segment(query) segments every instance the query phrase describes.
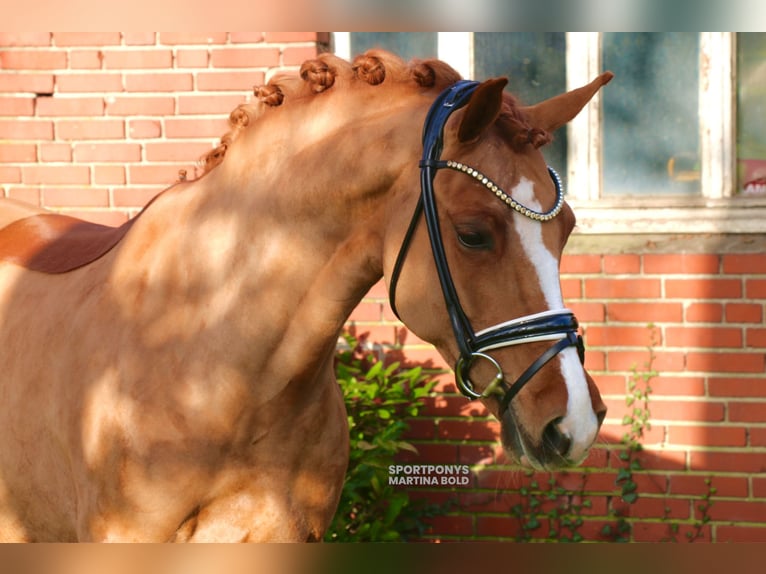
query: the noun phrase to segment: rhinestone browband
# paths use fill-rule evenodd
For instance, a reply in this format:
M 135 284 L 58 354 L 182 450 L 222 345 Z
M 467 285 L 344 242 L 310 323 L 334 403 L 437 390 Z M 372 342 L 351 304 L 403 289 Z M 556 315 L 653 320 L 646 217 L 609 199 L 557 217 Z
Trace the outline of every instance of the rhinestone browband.
M 443 166 L 466 174 L 474 178 L 486 187 L 501 200 L 517 212 L 531 219 L 543 222 L 548 221 L 554 218 L 559 214 L 564 204 L 564 200 L 562 190 L 562 184 L 559 176 L 552 168 L 548 167 L 548 170 L 554 182 L 556 189 L 556 202 L 554 206 L 546 212 L 542 213 L 526 207 L 515 200 L 511 196 L 506 193 L 495 183 L 491 179 L 474 168 L 458 162 L 449 160 L 442 163 Z

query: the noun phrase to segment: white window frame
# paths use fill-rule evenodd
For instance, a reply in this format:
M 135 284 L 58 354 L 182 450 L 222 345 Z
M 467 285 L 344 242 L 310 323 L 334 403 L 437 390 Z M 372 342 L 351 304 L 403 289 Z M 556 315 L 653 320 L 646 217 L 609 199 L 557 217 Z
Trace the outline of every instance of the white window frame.
M 699 121 L 701 157 L 700 195 L 682 197 L 657 195 L 644 197 L 604 196 L 602 173 L 602 115 L 600 94 L 596 95 L 586 107 L 568 126 L 568 180 L 567 200 L 575 210 L 578 220 L 577 234 L 688 233 L 766 233 L 766 197 L 736 197 L 736 32 L 701 32 L 700 39 Z M 566 89 L 573 89 L 589 82 L 602 71 L 601 52 L 602 33 L 597 32 L 574 32 L 566 34 Z M 473 32 L 439 32 L 438 37 L 438 57 L 452 65 L 466 78 L 473 77 Z M 335 32 L 334 37 L 335 53 L 344 58 L 350 58 L 350 32 Z

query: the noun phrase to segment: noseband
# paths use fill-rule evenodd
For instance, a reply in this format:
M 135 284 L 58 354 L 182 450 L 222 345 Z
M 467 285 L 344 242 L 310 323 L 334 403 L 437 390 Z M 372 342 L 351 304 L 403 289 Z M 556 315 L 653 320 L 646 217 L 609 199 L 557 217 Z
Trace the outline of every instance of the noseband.
M 461 80 L 440 94 L 428 112 L 423 129 L 423 157 L 420 163 L 421 177 L 421 194 L 393 269 L 389 291 L 392 310 L 399 317 L 395 304 L 396 287 L 411 242 L 421 216 L 424 215 L 436 267 L 453 331 L 460 355 L 454 367 L 458 389 L 470 399 L 485 398 L 496 394 L 499 398 L 502 413 L 527 382 L 548 362 L 567 347 L 576 347 L 582 363 L 584 359 L 584 346 L 574 314 L 569 309 L 551 310 L 511 320 L 477 332 L 474 331 L 460 303 L 448 266 L 439 223 L 433 184 L 438 169 L 451 169 L 465 173 L 478 181 L 511 208 L 525 216 L 540 222 L 549 221 L 558 215 L 564 204 L 561 180 L 552 168 L 547 167 L 556 189 L 556 202 L 550 210 L 541 213 L 519 204 L 485 175 L 470 167 L 458 162 L 441 160 L 444 126 L 452 113 L 466 104 L 479 83 Z M 508 387 L 501 366 L 488 352 L 494 349 L 538 341 L 556 341 Z M 483 391 L 479 392 L 469 377 L 470 368 L 480 359 L 489 362 L 497 372 L 493 380 Z

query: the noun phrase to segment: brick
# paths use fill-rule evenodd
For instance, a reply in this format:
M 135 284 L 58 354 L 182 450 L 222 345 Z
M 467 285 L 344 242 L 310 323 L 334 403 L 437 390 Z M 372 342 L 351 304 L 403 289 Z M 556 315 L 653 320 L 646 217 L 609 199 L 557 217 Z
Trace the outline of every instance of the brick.
M 749 348 L 766 348 L 766 328 L 750 328 L 746 330 L 746 346 Z
M 227 40 L 227 33 L 223 32 L 211 33 L 165 32 L 159 34 L 159 43 L 169 45 L 188 44 L 195 45 L 224 44 Z
M 766 428 L 752 427 L 749 432 L 749 445 L 752 447 L 766 447 Z
M 141 161 L 141 146 L 136 143 L 102 143 L 95 144 L 75 144 L 74 149 L 74 160 L 78 162 L 136 162 Z
M 641 272 L 641 257 L 636 254 L 624 254 L 610 255 L 608 254 L 603 256 L 603 269 L 606 274 L 636 274 Z
M 724 420 L 726 411 L 724 403 L 707 401 L 663 400 L 656 399 L 650 402 L 650 409 L 653 420 L 663 420 L 689 422 L 696 421 L 719 422 Z
M 720 323 L 723 319 L 723 312 L 724 306 L 720 303 L 714 303 L 692 302 L 687 305 L 685 311 L 685 319 L 689 322 L 703 322 Z
M 105 92 L 123 92 L 123 79 L 122 74 L 118 73 L 104 72 L 57 74 L 55 78 L 56 90 L 61 93 L 96 93 L 101 94 Z
M 107 98 L 105 111 L 107 115 L 122 116 L 158 116 L 173 115 L 175 112 L 175 100 L 173 96 L 130 96 L 126 95 Z
M 90 187 L 86 188 L 61 188 L 49 187 L 43 190 L 43 205 L 47 207 L 105 207 L 109 206 L 109 194 L 107 189 Z
M 717 425 L 703 426 L 699 425 L 689 426 L 668 425 L 667 443 L 674 445 L 725 447 L 743 447 L 747 446 L 747 430 L 743 427 L 732 427 Z
M 22 182 L 22 177 L 21 168 L 17 166 L 6 166 L 0 165 L 0 183 L 13 184 Z
M 122 34 L 124 43 L 128 46 L 135 45 L 152 45 L 156 43 L 156 32 L 123 32 Z
M 228 114 L 235 108 L 246 101 L 245 95 L 181 95 L 178 99 L 178 113 L 181 115 L 192 114 Z
M 103 52 L 95 49 L 89 50 L 74 50 L 70 52 L 69 61 L 69 69 L 101 69 L 103 61 Z
M 90 174 L 87 166 L 59 165 L 31 165 L 22 167 L 22 177 L 25 184 L 88 184 L 90 181 Z
M 576 299 L 582 298 L 582 282 L 580 279 L 566 278 L 562 278 L 561 283 L 562 295 L 565 300 Z
M 211 49 L 210 60 L 212 66 L 218 68 L 245 68 L 274 67 L 280 65 L 280 49 L 271 47 L 260 47 L 256 48 L 235 48 Z
M 353 310 L 349 318 L 350 321 L 368 321 L 378 322 L 381 320 L 382 310 L 382 305 L 378 302 L 365 302 L 363 301 Z
M 209 64 L 209 53 L 207 49 L 177 49 L 175 56 L 175 65 L 179 68 L 206 68 Z
M 146 153 L 145 159 L 149 162 L 162 161 L 175 161 L 194 162 L 213 148 L 209 143 L 186 142 L 182 143 L 168 142 L 150 142 L 145 145 Z M 356 320 L 371 320 L 378 321 L 380 316 L 379 312 L 372 317 L 366 319 L 356 318 Z
M 38 145 L 39 151 L 38 150 L 39 156 L 41 162 L 72 162 L 72 146 L 67 143 L 42 143 Z
M 128 121 L 128 128 L 127 133 L 129 138 L 136 139 L 148 139 L 157 138 L 162 135 L 162 126 L 161 122 L 154 120 L 140 120 L 132 119 Z
M 493 422 L 462 420 L 440 420 L 438 423 L 437 436 L 442 439 L 453 440 L 486 441 L 494 441 L 498 440 L 499 432 L 499 423 Z
M 758 501 L 740 501 L 716 500 L 714 505 L 710 509 L 708 515 L 715 521 L 738 522 L 747 522 L 762 523 L 764 515 L 766 517 L 766 502 Z
M 601 273 L 602 269 L 602 256 L 590 254 L 565 254 L 562 257 L 560 268 L 560 273 L 565 274 L 570 274 Z
M 37 146 L 33 143 L 25 143 L 27 144 L 16 143 L 10 144 L 0 143 L 0 163 L 18 163 L 35 162 L 37 159 Z
M 652 334 L 649 329 L 645 327 L 609 326 L 590 326 L 586 329 L 585 338 L 588 345 L 599 346 L 625 347 L 630 346 L 647 347 L 652 340 Z M 659 329 L 654 329 L 655 335 L 655 341 L 660 342 Z
M 766 299 L 766 279 L 748 279 L 745 284 L 746 285 L 745 290 L 746 297 L 749 299 Z
M 658 301 L 652 302 L 611 302 L 606 305 L 606 315 L 609 321 L 625 322 L 658 323 L 664 323 L 681 322 L 683 319 L 683 307 L 681 303 L 666 303 Z
M 405 433 L 405 440 L 430 440 L 435 438 L 435 432 L 436 428 L 433 419 L 415 419 L 407 421 L 408 429 Z
M 596 385 L 602 395 L 609 395 L 626 394 L 626 377 L 623 375 L 612 375 L 601 374 L 593 376 L 596 383 Z
M 651 380 L 651 386 L 653 395 L 658 396 L 675 396 L 698 397 L 705 396 L 706 390 L 705 379 L 702 377 L 678 376 L 665 376 L 661 374 Z
M 170 49 L 149 49 L 145 50 L 103 50 L 103 64 L 106 69 L 141 69 L 172 68 L 173 55 Z
M 192 75 L 188 73 L 157 72 L 155 73 L 125 73 L 125 90 L 131 92 L 166 92 L 189 91 L 193 89 L 193 80 Z
M 41 117 L 62 116 L 83 116 L 87 117 L 98 116 L 102 116 L 104 112 L 104 102 L 103 98 L 93 97 L 53 97 L 36 98 L 36 115 Z
M 422 464 L 425 460 L 429 464 L 457 464 L 458 458 L 457 445 L 453 444 L 423 442 L 413 441 L 412 443 L 418 451 L 416 454 L 409 451 L 403 453 L 397 457 L 402 462 L 412 462 Z
M 29 96 L 12 96 L 8 97 L 0 96 L 0 116 L 18 117 L 21 116 L 31 116 L 34 114 L 35 102 L 34 98 Z
M 730 525 L 722 524 L 716 526 L 716 543 L 766 543 L 766 527 L 755 525 Z M 761 519 L 759 522 L 763 522 Z
M 46 70 L 65 69 L 67 66 L 67 53 L 63 51 L 39 50 L 4 50 L 0 52 L 0 68 L 7 70 Z
M 251 93 L 254 86 L 263 85 L 265 80 L 265 76 L 264 72 L 258 71 L 239 71 L 235 72 L 210 71 L 196 73 L 197 83 L 197 89 L 201 91 L 236 91 L 244 93 Z
M 263 40 L 267 42 L 284 43 L 311 42 L 318 42 L 320 33 L 315 32 L 263 32 Z M 234 37 L 234 33 L 232 33 L 232 42 Z
M 0 32 L 0 47 L 35 47 L 50 46 L 52 35 L 50 32 Z
M 761 473 L 766 472 L 766 456 L 759 452 L 731 452 L 709 451 L 690 451 L 690 470 L 710 472 L 745 473 Z M 760 516 L 766 516 L 765 513 Z
M 585 296 L 589 299 L 656 299 L 661 297 L 661 283 L 660 279 L 639 278 L 621 279 L 609 278 L 587 279 L 584 280 L 585 286 Z
M 733 397 L 752 398 L 761 397 L 766 398 L 766 379 L 759 377 L 750 378 L 740 377 L 710 377 L 708 381 L 708 391 L 711 396 L 718 397 Z
M 722 327 L 688 327 L 667 327 L 665 330 L 665 344 L 669 347 L 704 348 L 741 348 L 743 345 L 743 334 L 742 329 L 738 328 Z
M 638 350 L 634 351 L 622 351 L 610 350 L 607 355 L 607 364 L 610 371 L 631 371 L 638 366 L 639 372 L 644 372 L 646 369 L 645 365 L 649 358 L 648 351 L 642 352 Z M 653 365 L 654 369 L 661 373 L 674 372 L 682 372 L 687 370 L 684 352 L 669 352 L 661 351 L 655 351 L 655 357 Z
M 683 474 L 673 474 L 668 477 L 669 481 L 669 494 L 674 495 L 684 495 L 697 497 L 701 497 L 707 494 L 711 486 L 716 489 L 716 496 L 736 497 L 740 497 L 744 498 L 748 496 L 748 477 L 740 477 L 715 476 L 709 486 L 705 481 L 710 477 L 705 475 Z
M 763 323 L 763 304 L 757 303 L 728 303 L 725 307 L 725 317 L 727 322 L 732 323 Z
M 32 93 L 36 94 L 45 93 L 53 93 L 54 89 L 54 75 L 47 73 L 5 73 L 0 70 L 0 92 L 6 92 L 18 94 L 25 93 Z
M 81 33 L 59 32 L 53 32 L 53 44 L 60 47 L 79 46 L 92 46 L 119 45 L 121 41 L 121 36 L 119 32 L 109 32 L 97 33 L 87 32 Z
M 122 185 L 126 183 L 125 166 L 103 165 L 97 165 L 93 167 L 93 183 L 99 185 L 105 185 L 109 184 Z
M 235 44 L 242 43 L 260 43 L 265 41 L 265 32 L 230 32 L 230 39 L 231 43 Z
M 743 422 L 758 423 L 766 421 L 766 402 L 736 402 L 730 401 L 728 405 L 728 417 L 731 422 Z
M 430 526 L 431 532 L 437 532 L 442 535 L 459 536 L 473 536 L 473 522 L 474 518 L 471 516 L 462 515 L 458 516 L 437 516 L 426 519 Z
M 665 293 L 667 298 L 702 299 L 737 299 L 742 297 L 742 282 L 738 279 L 727 279 L 697 278 L 695 279 L 667 279 L 665 282 Z
M 687 354 L 687 371 L 694 371 L 715 372 L 726 373 L 764 373 L 765 362 L 763 353 L 715 353 L 691 352 Z
M 124 138 L 125 132 L 124 120 L 110 119 L 88 119 L 86 120 L 60 120 L 56 122 L 56 139 L 67 140 L 108 139 L 120 139 Z
M 741 274 L 766 274 L 766 254 L 725 254 L 723 257 L 723 264 L 722 268 L 724 273 Z
M 718 255 L 712 254 L 644 254 L 643 259 L 644 273 L 649 274 L 714 274 L 718 273 L 720 265 L 720 259 Z
M 228 131 L 229 127 L 227 119 L 223 118 L 195 118 L 191 119 L 181 118 L 170 118 L 165 121 L 165 135 L 169 138 L 193 138 L 197 137 L 212 138 L 218 138 Z
M 281 65 L 286 66 L 299 66 L 305 61 L 316 58 L 317 54 L 317 50 L 316 46 L 286 46 L 282 52 Z

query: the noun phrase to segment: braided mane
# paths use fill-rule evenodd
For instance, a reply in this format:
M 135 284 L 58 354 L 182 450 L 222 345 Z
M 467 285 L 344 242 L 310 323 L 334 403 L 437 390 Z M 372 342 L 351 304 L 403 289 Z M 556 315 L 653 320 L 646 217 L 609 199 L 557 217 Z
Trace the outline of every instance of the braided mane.
M 339 78 L 349 90 L 360 83 L 374 86 L 411 84 L 414 89 L 444 89 L 461 79 L 460 75 L 445 62 L 435 59 L 405 61 L 392 53 L 382 50 L 370 50 L 348 62 L 330 53 L 320 54 L 317 58 L 304 62 L 298 72 L 284 72 L 276 74 L 267 84 L 254 87 L 254 101 L 237 106 L 229 116 L 230 130 L 221 137 L 219 145 L 200 158 L 204 175 L 222 162 L 228 148 L 244 130 L 270 108 L 284 105 L 317 95 L 333 87 Z M 516 101 L 510 94 L 506 94 L 505 104 L 499 120 L 509 135 L 509 142 L 517 149 L 528 144 L 538 147 L 550 141 L 550 136 L 541 130 L 529 126 L 519 109 Z

